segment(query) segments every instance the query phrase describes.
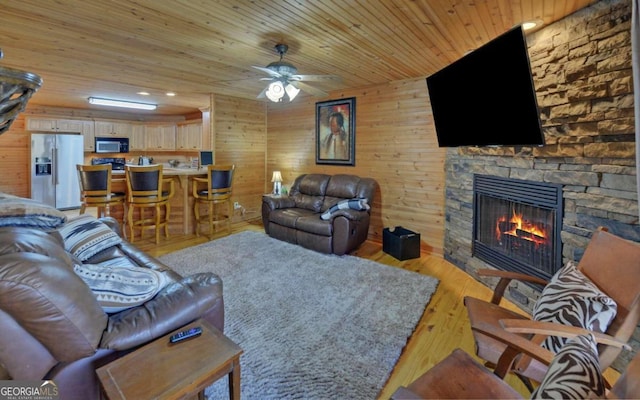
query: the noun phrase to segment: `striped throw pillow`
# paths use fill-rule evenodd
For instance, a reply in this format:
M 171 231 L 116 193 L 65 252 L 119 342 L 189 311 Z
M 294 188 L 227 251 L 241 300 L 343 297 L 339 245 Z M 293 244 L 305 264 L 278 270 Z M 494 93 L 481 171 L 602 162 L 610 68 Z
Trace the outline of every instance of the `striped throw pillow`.
M 592 335 L 582 335 L 569 340 L 558 352 L 551 363 L 542 381 L 532 394 L 531 399 L 586 399 L 605 398 L 605 384 L 600 367 L 596 343 Z
M 572 260 L 555 274 L 548 285 L 544 288 L 534 307 L 532 316 L 534 320 L 557 323 L 579 327 L 603 333 L 615 317 L 617 312 L 617 305 L 614 300 L 601 291 L 583 274 L 577 269 L 575 264 Z M 549 350 L 557 353 L 568 339 L 553 336 L 545 339 L 543 346 Z
M 61 227 L 58 230 L 63 239 L 65 245 L 65 249 L 82 261 L 85 261 L 94 255 L 110 247 L 120 244 L 122 240 L 120 236 L 108 226 L 89 214 L 83 214 L 70 219 Z
M 173 281 L 162 273 L 149 268 L 126 265 L 119 266 L 115 265 L 79 264 L 74 266 L 74 272 L 89 286 L 103 310 L 108 313 L 114 313 L 143 304 L 154 297 L 162 288 Z

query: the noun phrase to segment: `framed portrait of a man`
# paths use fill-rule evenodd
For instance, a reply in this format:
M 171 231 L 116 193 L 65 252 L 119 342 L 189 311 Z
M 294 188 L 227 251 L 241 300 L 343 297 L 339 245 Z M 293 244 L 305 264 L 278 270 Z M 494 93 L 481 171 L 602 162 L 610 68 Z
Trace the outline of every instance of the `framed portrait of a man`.
M 355 97 L 342 99 L 320 102 L 316 102 L 316 164 L 325 164 L 344 165 L 355 166 Z

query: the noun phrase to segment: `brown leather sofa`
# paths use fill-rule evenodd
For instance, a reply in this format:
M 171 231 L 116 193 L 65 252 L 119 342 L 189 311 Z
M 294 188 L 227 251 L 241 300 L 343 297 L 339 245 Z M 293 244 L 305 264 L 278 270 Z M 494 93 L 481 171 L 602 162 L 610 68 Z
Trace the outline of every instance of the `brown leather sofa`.
M 265 232 L 272 237 L 305 247 L 323 253 L 342 255 L 351 252 L 367 239 L 370 220 L 370 209 L 362 210 L 347 208 L 337 210 L 325 221 L 319 216 L 341 201 L 355 199 L 365 199 L 368 205 L 372 205 L 376 186 L 375 180 L 346 174 L 331 175 L 321 174 L 305 174 L 297 177 L 289 191 L 289 196 L 263 195 L 262 216 Z
M 61 399 L 96 399 L 102 397 L 95 369 L 169 332 L 177 329 L 199 318 L 205 319 L 222 331 L 224 323 L 224 309 L 221 280 L 215 274 L 205 273 L 182 277 L 165 265 L 125 241 L 93 256 L 84 263 L 97 263 L 117 257 L 126 257 L 138 266 L 157 270 L 171 278 L 171 282 L 146 303 L 111 314 L 105 313 L 90 288 L 74 271 L 73 266 L 77 261 L 64 249 L 60 235 L 22 227 L 2 227 L 0 231 L 0 379 L 29 380 L 52 379 L 57 386 Z M 100 219 L 119 233 L 117 220 L 110 218 Z

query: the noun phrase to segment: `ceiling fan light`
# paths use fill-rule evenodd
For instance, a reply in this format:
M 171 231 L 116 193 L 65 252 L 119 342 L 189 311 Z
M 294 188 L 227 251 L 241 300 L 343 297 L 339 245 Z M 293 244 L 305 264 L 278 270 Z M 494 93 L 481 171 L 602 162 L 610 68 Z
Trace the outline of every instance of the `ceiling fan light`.
M 281 81 L 274 81 L 269 84 L 267 90 L 265 94 L 270 101 L 274 102 L 280 102 L 285 94 L 285 89 Z
M 300 91 L 301 90 L 297 88 L 290 83 L 288 83 L 285 88 L 285 90 L 289 98 L 289 101 L 293 101 Z

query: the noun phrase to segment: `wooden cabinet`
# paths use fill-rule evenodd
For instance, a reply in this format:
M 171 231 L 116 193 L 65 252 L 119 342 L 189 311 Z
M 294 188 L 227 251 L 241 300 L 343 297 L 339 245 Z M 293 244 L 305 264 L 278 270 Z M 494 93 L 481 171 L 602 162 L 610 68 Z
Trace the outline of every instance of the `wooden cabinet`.
M 95 152 L 95 142 L 94 125 L 94 121 L 82 121 L 82 133 L 84 142 L 83 146 L 85 152 Z
M 146 143 L 145 126 L 141 124 L 132 124 L 132 130 L 130 139 L 129 146 L 130 151 L 142 151 L 146 150 Z
M 167 150 L 174 151 L 176 148 L 176 124 L 158 124 L 156 125 L 145 125 L 145 131 L 146 149 L 149 151 L 155 151 L 159 150 L 163 151 Z
M 95 121 L 95 137 L 125 137 L 131 139 L 134 124 L 128 122 L 112 121 Z
M 84 123 L 87 122 L 91 123 L 91 121 L 75 120 L 65 119 L 29 117 L 27 120 L 27 131 L 48 132 L 61 132 L 82 133 L 84 128 Z
M 72 133 L 81 133 L 83 136 L 85 152 L 91 152 L 95 151 L 94 130 L 94 122 L 90 120 L 61 119 L 53 118 L 27 117 L 26 122 L 27 130 L 33 132 L 44 132 L 61 133 L 65 132 Z
M 176 150 L 198 150 L 202 149 L 202 121 L 196 121 L 198 122 L 181 123 L 177 125 L 176 142 Z

